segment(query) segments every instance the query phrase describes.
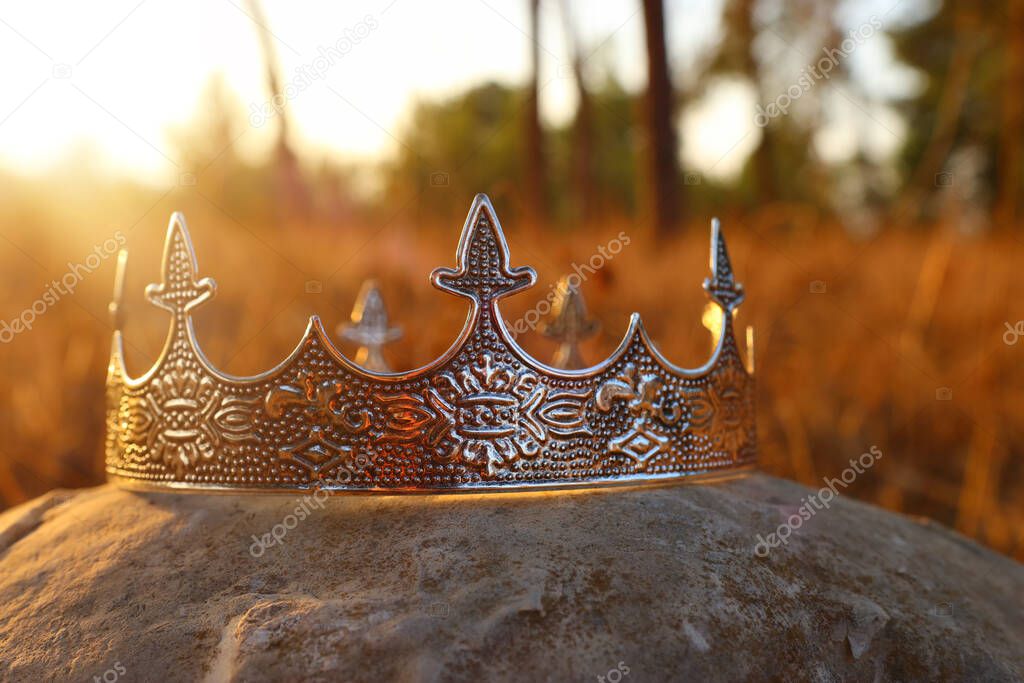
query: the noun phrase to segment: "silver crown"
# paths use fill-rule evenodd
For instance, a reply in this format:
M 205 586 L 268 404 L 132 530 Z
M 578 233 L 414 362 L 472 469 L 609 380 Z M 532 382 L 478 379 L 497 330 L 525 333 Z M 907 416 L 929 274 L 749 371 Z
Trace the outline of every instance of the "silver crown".
M 499 313 L 499 299 L 534 285 L 537 276 L 531 268 L 510 266 L 507 244 L 489 199 L 479 194 L 472 204 L 457 250 L 457 268 L 437 268 L 430 277 L 434 287 L 469 300 L 469 315 L 460 336 L 440 359 L 409 372 L 386 372 L 351 361 L 335 348 L 318 317 L 312 317 L 297 348 L 279 366 L 254 377 L 233 377 L 213 368 L 198 346 L 190 312 L 215 295 L 214 281 L 199 277 L 195 254 L 182 215 L 173 214 L 166 237 L 161 283 L 147 287 L 147 299 L 171 313 L 166 345 L 153 366 L 141 377 L 130 377 L 125 367 L 121 330 L 124 257 L 120 258 L 112 311 L 115 327 L 108 377 L 106 467 L 110 479 L 137 485 L 201 490 L 336 491 L 504 490 L 508 488 L 608 484 L 732 474 L 750 468 L 756 459 L 752 355 L 745 364 L 735 340 L 732 317 L 744 294 L 736 282 L 717 220 L 711 226 L 711 276 L 703 286 L 721 314 L 712 358 L 698 369 L 677 368 L 656 350 L 635 313 L 619 347 L 602 363 L 585 369 L 556 369 L 534 359 L 514 341 Z M 366 346 L 378 346 L 397 335 L 369 293 L 347 336 Z M 582 309 L 563 322 L 573 325 L 572 344 L 590 329 Z

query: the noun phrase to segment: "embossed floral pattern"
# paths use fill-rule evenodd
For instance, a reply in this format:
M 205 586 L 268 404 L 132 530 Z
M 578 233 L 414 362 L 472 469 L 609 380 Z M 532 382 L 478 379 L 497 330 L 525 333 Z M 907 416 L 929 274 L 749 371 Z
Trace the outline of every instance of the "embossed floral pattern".
M 202 376 L 179 358 L 163 375 L 154 378 L 143 397 L 124 397 L 119 413 L 121 432 L 129 444 L 145 438 L 152 457 L 162 462 L 180 477 L 192 470 L 200 460 L 211 460 L 224 442 L 233 443 L 256 439 L 251 427 L 253 401 L 223 394 L 209 377 Z
M 610 412 L 616 400 L 626 401 L 627 410 L 633 419 L 628 429 L 610 439 L 607 446 L 609 451 L 622 453 L 632 458 L 641 468 L 651 459 L 658 455 L 669 451 L 670 438 L 664 429 L 678 423 L 682 413 L 678 406 L 666 407 L 661 396 L 663 382 L 659 376 L 651 373 L 640 373 L 634 364 L 628 364 L 621 375 L 605 382 L 598 388 L 596 396 L 597 408 L 603 412 Z
M 280 458 L 298 463 L 317 478 L 323 478 L 325 474 L 344 461 L 352 459 L 357 450 L 332 438 L 331 433 L 337 431 L 347 434 L 356 434 L 366 431 L 371 424 L 368 412 L 352 410 L 346 403 L 346 385 L 341 381 L 327 377 L 317 372 L 304 372 L 299 374 L 297 384 L 280 385 L 269 390 L 264 401 L 265 412 L 273 419 L 283 418 L 286 408 L 299 407 L 304 415 L 303 422 L 308 427 L 297 440 L 280 446 L 277 454 Z
M 427 444 L 436 445 L 444 441 L 452 443 L 442 459 L 485 465 L 489 474 L 496 474 L 519 458 L 536 456 L 545 442 L 551 437 L 562 438 L 575 434 L 589 434 L 584 415 L 584 404 L 589 394 L 566 391 L 549 391 L 535 373 L 496 361 L 491 355 L 485 353 L 479 362 L 455 373 L 441 373 L 433 386 L 421 393 L 376 395 L 387 416 L 382 441 L 410 442 L 426 437 Z
M 419 394 L 391 394 L 377 393 L 374 398 L 383 405 L 385 416 L 384 431 L 382 437 L 382 441 L 407 442 L 414 442 L 422 438 L 429 446 L 435 446 L 449 435 L 454 422 L 454 408 L 434 389 L 429 389 Z
M 715 447 L 726 452 L 735 460 L 747 439 L 747 433 L 743 426 L 750 410 L 746 399 L 750 393 L 747 375 L 734 366 L 728 366 L 711 376 L 708 384 L 690 394 L 692 409 L 691 425 L 695 433 L 701 434 L 711 440 Z

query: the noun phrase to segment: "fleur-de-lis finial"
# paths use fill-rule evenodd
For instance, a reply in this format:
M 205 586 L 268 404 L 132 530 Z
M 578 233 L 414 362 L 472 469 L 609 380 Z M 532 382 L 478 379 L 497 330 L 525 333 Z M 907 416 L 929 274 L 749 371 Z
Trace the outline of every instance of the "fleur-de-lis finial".
M 401 327 L 391 326 L 378 283 L 370 278 L 363 283 L 350 317 L 351 322 L 338 325 L 338 335 L 359 345 L 355 358 L 356 363 L 369 370 L 376 372 L 389 372 L 390 368 L 383 356 L 382 351 L 383 346 L 402 337 Z
M 536 280 L 536 273 L 531 267 L 511 267 L 508 246 L 490 200 L 484 194 L 478 194 L 474 200 L 462 232 L 457 251 L 458 268 L 438 268 L 431 273 L 431 282 L 439 289 L 474 300 L 482 306 L 507 295 L 532 286 Z
M 578 287 L 570 284 L 567 277 L 562 277 L 556 288 L 557 295 L 552 307 L 552 319 L 542 327 L 542 334 L 559 342 L 559 346 L 552 362 L 553 367 L 561 369 L 578 369 L 586 366 L 579 349 L 579 343 L 595 334 L 599 328 L 599 323 L 589 318 L 583 295 Z
M 162 270 L 162 281 L 158 284 L 150 284 L 145 291 L 147 299 L 152 303 L 173 313 L 176 320 L 213 296 L 216 289 L 214 281 L 210 278 L 195 279 L 198 268 L 195 252 L 182 214 L 176 211 L 171 217 L 166 236 L 163 255 Z
M 742 285 L 736 282 L 723 235 L 721 229 L 719 219 L 713 218 L 711 228 L 711 241 L 710 264 L 712 276 L 704 281 L 704 288 L 710 298 L 721 306 L 724 311 L 730 312 L 737 308 L 743 300 L 745 295 Z

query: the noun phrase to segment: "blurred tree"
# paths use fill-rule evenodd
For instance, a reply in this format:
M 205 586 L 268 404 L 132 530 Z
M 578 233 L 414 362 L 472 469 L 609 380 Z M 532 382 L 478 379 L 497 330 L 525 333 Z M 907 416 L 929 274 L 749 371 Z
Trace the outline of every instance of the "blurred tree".
M 461 215 L 474 194 L 485 188 L 495 201 L 508 202 L 514 209 L 521 195 L 521 180 L 524 176 L 523 138 L 526 94 L 522 90 L 491 82 L 473 87 L 461 94 L 439 101 L 420 101 L 413 106 L 412 114 L 399 137 L 406 142 L 386 168 L 386 187 L 401 202 L 415 196 L 420 212 L 447 220 Z
M 238 142 L 248 130 L 248 121 L 238 95 L 227 86 L 222 76 L 216 74 L 208 82 L 198 100 L 199 104 L 193 117 L 184 124 L 171 128 L 170 139 L 181 167 L 179 182 L 185 192 L 181 201 L 200 200 L 215 207 L 232 220 L 255 225 L 280 226 L 283 218 L 307 216 L 312 212 L 327 222 L 335 223 L 352 219 L 362 207 L 357 194 L 358 180 L 367 176 L 356 165 L 329 158 L 304 158 L 307 170 L 302 177 L 303 193 L 309 200 L 304 213 L 281 198 L 281 174 L 275 145 L 268 159 L 245 159 L 239 152 Z
M 562 19 L 569 51 L 578 103 L 574 119 L 570 157 L 572 184 L 570 213 L 573 220 L 581 224 L 587 224 L 594 217 L 595 188 L 594 171 L 594 126 L 593 99 L 588 89 L 584 69 L 585 59 L 580 39 L 575 29 L 575 23 L 569 0 L 562 0 L 560 4 L 562 12 Z
M 543 227 L 547 220 L 546 177 L 543 130 L 541 125 L 539 108 L 540 26 L 540 0 L 528 0 L 530 21 L 530 68 L 527 88 L 525 126 L 525 147 L 524 207 L 528 226 L 534 229 Z
M 769 118 L 762 124 L 756 121 L 760 137 L 744 171 L 742 181 L 751 190 L 746 194 L 758 205 L 781 200 L 809 202 L 821 205 L 827 195 L 827 179 L 824 167 L 814 150 L 813 135 L 824 122 L 823 95 L 833 81 L 842 81 L 845 66 L 841 61 L 826 81 L 814 80 L 804 69 L 817 63 L 831 48 L 837 47 L 844 37 L 835 22 L 836 0 L 795 0 L 785 4 L 756 0 L 727 0 L 723 8 L 723 32 L 717 49 L 697 81 L 706 88 L 717 76 L 739 77 L 750 87 L 761 111 L 803 78 L 809 80 L 798 102 L 794 101 L 788 114 Z M 812 181 L 803 183 L 779 183 L 778 178 L 807 177 Z M 769 53 L 768 44 L 777 48 Z M 804 44 L 814 46 L 805 50 Z
M 743 77 L 754 90 L 759 104 L 768 101 L 765 85 L 755 53 L 756 32 L 754 14 L 758 0 L 729 0 L 725 6 L 723 15 L 725 27 L 717 58 L 713 65 L 714 72 L 733 72 Z M 765 202 L 777 198 L 775 151 L 775 129 L 770 123 L 761 127 L 761 138 L 752 156 L 753 169 L 758 201 Z
M 1018 219 L 1020 212 L 1019 206 L 1024 172 L 1024 101 L 1024 6 L 1024 0 L 1006 0 L 1008 21 L 1003 24 L 1003 85 L 1001 93 L 1003 97 L 996 206 L 996 218 L 1003 224 L 1012 224 Z
M 200 95 L 195 115 L 183 125 L 172 128 L 170 138 L 181 168 L 179 183 L 186 192 L 182 200 L 192 199 L 206 201 L 236 220 L 251 221 L 269 221 L 274 211 L 272 167 L 267 163 L 254 165 L 245 162 L 239 155 L 235 143 L 246 124 L 244 110 L 237 94 L 228 88 L 222 76 L 218 75 L 211 78 Z
M 637 178 L 640 171 L 637 151 L 646 133 L 634 114 L 643 108 L 643 97 L 626 91 L 609 68 L 602 75 L 594 74 L 594 82 L 586 87 L 589 122 L 581 124 L 579 111 L 570 126 L 552 132 L 552 187 L 560 209 L 573 226 L 592 225 L 595 221 L 635 216 L 637 211 Z
M 400 136 L 405 142 L 385 168 L 385 189 L 400 201 L 414 197 L 421 215 L 446 219 L 460 218 L 473 194 L 484 187 L 494 200 L 508 207 L 500 209 L 509 226 L 526 217 L 514 211 L 521 201 L 525 158 L 522 153 L 526 94 L 523 90 L 489 82 L 445 100 L 417 102 Z M 633 215 L 636 210 L 636 141 L 639 137 L 633 114 L 641 103 L 638 96 L 629 94 L 609 71 L 599 86 L 587 88 L 592 111 L 590 176 L 593 187 L 591 218 Z M 560 204 L 560 213 L 576 217 L 570 205 L 572 170 L 578 162 L 576 123 L 571 126 L 546 132 L 545 139 L 552 152 L 548 191 Z
M 992 8 L 964 2 L 944 2 L 923 20 L 892 32 L 897 54 L 902 61 L 918 70 L 926 80 L 920 93 L 901 102 L 901 110 L 911 123 L 900 159 L 905 184 L 904 192 L 894 212 L 897 219 L 913 223 L 928 199 L 939 189 L 956 185 L 956 178 L 949 168 L 950 157 L 957 148 L 972 147 L 980 152 L 988 169 L 986 181 L 991 185 L 998 184 L 993 161 L 1001 156 L 998 103 L 1014 85 L 1008 81 L 1009 70 L 1000 67 L 1008 51 L 996 38 L 1006 16 L 989 10 L 996 6 L 1005 11 L 1005 0 L 997 0 Z M 1020 147 L 1019 132 L 1011 146 Z M 1019 186 L 1002 190 L 1020 192 Z
M 645 182 L 648 194 L 647 202 L 649 217 L 659 234 L 666 235 L 677 227 L 680 215 L 679 190 L 678 140 L 673 121 L 673 91 L 667 56 L 664 5 L 663 0 L 642 0 L 644 17 L 648 74 L 648 80 L 645 104 L 647 171 Z
M 285 89 L 280 76 L 281 69 L 272 36 L 259 0 L 247 0 L 252 19 L 258 30 L 265 71 L 268 99 L 275 104 L 276 118 L 278 126 L 275 147 L 275 170 L 279 187 L 278 194 L 288 215 L 309 218 L 312 200 L 304 181 L 298 158 L 291 146 L 289 138 L 289 112 L 286 105 L 276 106 L 276 102 L 286 103 Z
M 595 189 L 594 205 L 601 215 L 612 216 L 620 215 L 633 216 L 637 213 L 638 142 L 643 139 L 643 132 L 635 117 L 635 113 L 642 105 L 641 96 L 629 93 L 609 69 L 600 85 L 591 89 L 590 94 L 593 105 L 594 140 L 593 165 Z

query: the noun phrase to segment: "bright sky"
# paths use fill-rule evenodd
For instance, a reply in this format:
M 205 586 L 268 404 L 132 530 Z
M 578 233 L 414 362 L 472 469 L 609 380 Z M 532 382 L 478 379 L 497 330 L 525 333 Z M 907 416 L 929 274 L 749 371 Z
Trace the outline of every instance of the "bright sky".
M 111 0 L 104 2 L 22 2 L 0 6 L 0 62 L 6 65 L 4 86 L 0 91 L 0 165 L 23 172 L 41 172 L 83 145 L 99 152 L 103 164 L 154 182 L 177 176 L 174 153 L 166 132 L 194 118 L 204 86 L 219 72 L 249 110 L 267 101 L 258 36 L 244 0 Z M 323 68 L 322 51 L 341 42 L 346 51 L 305 88 L 299 88 L 289 103 L 301 142 L 344 159 L 375 157 L 393 150 L 410 103 L 416 98 L 448 94 L 488 78 L 521 83 L 526 75 L 528 51 L 526 0 L 385 0 L 362 2 L 264 0 L 264 8 L 287 79 L 295 79 L 297 70 Z M 752 120 L 754 95 L 740 83 L 726 83 L 695 104 L 681 123 L 686 165 L 719 175 L 735 174 L 759 138 Z M 639 0 L 570 3 L 584 45 L 596 49 L 589 66 L 610 65 L 628 88 L 641 88 L 645 80 L 643 26 Z M 548 123 L 565 122 L 575 109 L 559 2 L 547 1 L 542 19 L 542 108 Z M 716 39 L 721 0 L 668 0 L 670 56 L 677 67 L 685 66 Z M 873 131 L 882 153 L 894 148 L 902 129 L 889 113 L 862 111 L 858 117 L 889 132 Z M 860 47 L 855 57 L 868 66 L 887 63 L 884 35 Z M 238 144 L 252 153 L 266 147 L 273 128 L 269 125 L 249 131 Z M 853 127 L 846 124 L 824 133 L 829 149 L 849 149 Z M 865 1 L 866 5 L 891 4 L 896 0 Z

